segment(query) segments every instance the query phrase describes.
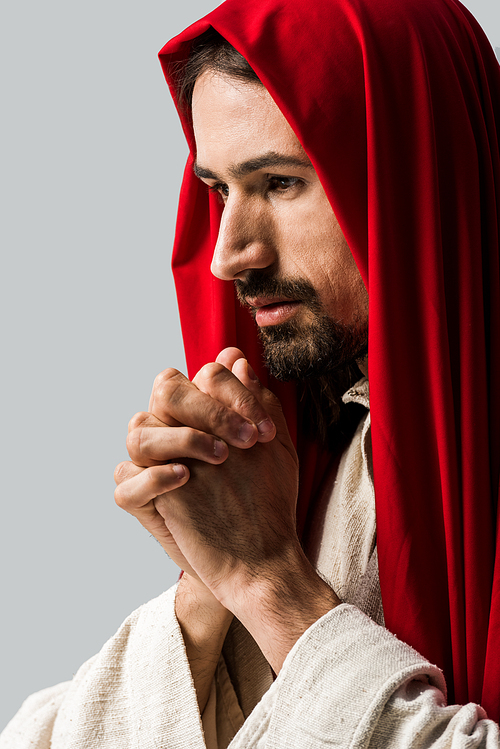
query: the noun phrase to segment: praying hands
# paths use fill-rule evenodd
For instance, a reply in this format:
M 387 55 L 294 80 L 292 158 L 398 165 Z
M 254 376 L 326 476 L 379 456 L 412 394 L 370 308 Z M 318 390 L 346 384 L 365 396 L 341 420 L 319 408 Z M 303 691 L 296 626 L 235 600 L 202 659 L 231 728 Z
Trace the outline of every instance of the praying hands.
M 298 488 L 298 461 L 279 402 L 271 392 L 260 385 L 240 350 L 232 348 L 221 352 L 216 363 L 205 366 L 191 382 L 174 370 L 166 370 L 155 382 L 148 413 L 137 414 L 131 421 L 127 445 L 132 462 L 121 463 L 115 471 L 117 503 L 136 517 L 158 540 L 170 556 L 193 580 L 203 584 L 224 610 L 236 615 L 252 634 L 275 671 L 279 670 L 292 645 L 310 625 L 339 602 L 335 595 L 317 574 L 304 555 L 295 530 L 295 510 Z

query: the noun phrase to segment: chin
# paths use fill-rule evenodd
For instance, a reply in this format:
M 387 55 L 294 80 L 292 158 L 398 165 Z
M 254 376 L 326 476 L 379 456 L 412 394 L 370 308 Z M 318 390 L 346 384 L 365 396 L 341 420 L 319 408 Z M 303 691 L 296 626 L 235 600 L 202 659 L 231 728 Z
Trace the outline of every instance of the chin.
M 347 325 L 335 322 L 324 315 L 307 325 L 298 325 L 296 320 L 273 326 L 268 326 L 259 329 L 259 335 L 263 344 L 266 364 L 271 375 L 282 381 L 298 380 L 305 381 L 311 378 L 324 378 L 351 367 L 367 355 L 368 345 L 368 325 Z

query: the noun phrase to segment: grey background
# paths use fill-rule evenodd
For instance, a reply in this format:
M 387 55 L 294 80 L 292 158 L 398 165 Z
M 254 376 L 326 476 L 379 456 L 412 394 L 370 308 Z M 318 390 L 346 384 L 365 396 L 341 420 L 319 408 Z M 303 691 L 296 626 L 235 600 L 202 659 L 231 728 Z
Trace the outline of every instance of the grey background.
M 128 420 L 136 411 L 146 409 L 154 376 L 167 366 L 185 367 L 170 266 L 177 196 L 187 149 L 155 54 L 170 37 L 219 4 L 208 0 L 165 1 L 72 0 L 29 0 L 4 6 L 0 34 L 2 82 L 1 197 L 2 294 L 1 438 L 2 522 L 0 534 L 2 616 L 0 622 L 0 730 L 29 693 L 72 677 L 82 662 L 95 653 L 135 607 L 172 585 L 179 572 L 140 525 L 114 505 L 113 467 L 127 457 L 124 444 Z M 500 13 L 496 0 L 470 0 L 465 4 L 477 15 L 495 47 L 500 47 Z

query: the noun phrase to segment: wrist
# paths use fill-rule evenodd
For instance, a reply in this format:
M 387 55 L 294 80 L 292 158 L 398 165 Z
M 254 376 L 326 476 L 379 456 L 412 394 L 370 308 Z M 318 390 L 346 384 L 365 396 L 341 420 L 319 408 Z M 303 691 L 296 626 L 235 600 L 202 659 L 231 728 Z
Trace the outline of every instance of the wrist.
M 312 624 L 341 603 L 331 587 L 318 575 L 305 556 L 300 547 L 256 574 L 239 575 L 232 580 L 231 588 L 221 599 L 253 636 L 275 672 L 279 672 L 286 656 L 295 643 Z
M 191 629 L 197 629 L 204 630 L 208 627 L 212 626 L 219 631 L 228 628 L 234 615 L 222 605 L 204 583 L 185 572 L 179 582 L 175 602 L 175 612 L 180 624 L 189 624 Z

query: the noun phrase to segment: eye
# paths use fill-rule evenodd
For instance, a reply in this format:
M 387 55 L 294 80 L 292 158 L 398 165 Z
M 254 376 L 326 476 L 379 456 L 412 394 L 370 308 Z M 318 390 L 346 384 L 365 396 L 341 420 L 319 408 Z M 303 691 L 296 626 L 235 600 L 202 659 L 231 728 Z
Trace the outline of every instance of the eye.
M 270 191 L 281 192 L 285 192 L 290 190 L 302 184 L 302 180 L 296 177 L 276 176 L 269 176 L 268 181 Z
M 229 196 L 229 188 L 227 184 L 223 183 L 216 183 L 208 188 L 210 193 L 214 193 L 218 195 L 223 203 Z

